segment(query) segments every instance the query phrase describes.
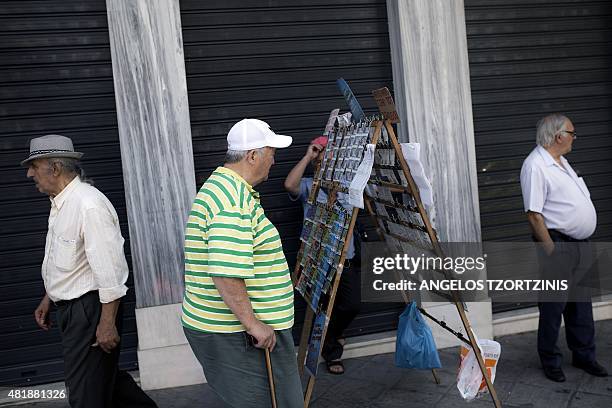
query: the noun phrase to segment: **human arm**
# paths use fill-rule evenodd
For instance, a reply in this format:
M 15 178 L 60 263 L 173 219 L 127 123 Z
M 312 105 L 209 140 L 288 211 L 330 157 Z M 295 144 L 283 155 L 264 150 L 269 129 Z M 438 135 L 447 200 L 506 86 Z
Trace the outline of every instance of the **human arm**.
M 273 348 L 275 344 L 275 334 L 273 328 L 258 320 L 253 311 L 246 287 L 245 279 L 254 278 L 253 239 L 253 229 L 251 213 L 248 208 L 235 207 L 222 211 L 215 215 L 208 225 L 208 243 L 207 248 L 209 268 L 208 273 L 211 277 L 223 301 L 245 328 L 248 334 L 254 336 L 257 348 Z
M 300 183 L 304 173 L 309 163 L 316 158 L 323 149 L 323 146 L 316 144 L 311 144 L 308 148 L 305 154 L 301 160 L 297 163 L 289 173 L 284 183 L 284 188 L 291 194 L 295 196 L 299 194 L 300 190 Z
M 524 164 L 521 170 L 520 181 L 524 204 L 530 228 L 536 240 L 542 244 L 545 251 L 548 255 L 551 255 L 555 246 L 548 232 L 542 213 L 546 199 L 548 187 L 543 170 L 539 167 L 532 164 Z
M 531 230 L 534 236 L 538 242 L 542 243 L 545 251 L 549 256 L 554 252 L 555 245 L 551 238 L 547 228 L 545 224 L 543 216 L 539 213 L 531 211 L 528 211 L 527 214 L 528 219 Z
M 100 318 L 96 332 L 96 343 L 93 345 L 101 347 L 103 351 L 109 353 L 119 344 L 120 338 L 115 324 L 117 312 L 120 304 L 120 299 L 117 299 L 111 302 L 102 304 L 102 309 Z
M 126 281 L 128 276 L 128 269 L 123 250 L 124 239 L 122 238 L 116 215 L 113 210 L 101 204 L 85 211 L 83 226 L 83 236 L 86 255 L 96 283 L 102 310 L 96 330 L 96 341 L 92 346 L 98 346 L 104 351 L 109 353 L 121 342 L 116 325 L 116 317 L 121 299 L 127 291 Z
M 257 319 L 254 314 L 251 304 L 246 291 L 246 287 L 244 281 L 239 278 L 226 278 L 217 276 L 212 278 L 214 283 L 222 298 L 225 304 L 231 309 L 233 313 L 245 327 L 247 333 L 255 338 L 255 347 L 264 349 L 269 348 L 271 352 L 275 346 L 276 340 L 275 333 L 273 328 Z
M 50 315 L 49 317 L 50 304 L 50 300 L 46 292 L 45 295 L 42 299 L 37 308 L 35 309 L 34 314 L 35 320 L 39 327 L 46 331 L 48 331 L 51 326 Z
M 124 240 L 121 233 L 117 217 L 112 208 L 108 208 L 102 205 L 85 210 L 82 231 L 86 256 L 93 275 L 94 280 L 98 290 L 100 302 L 104 304 L 112 302 L 124 296 L 127 291 L 126 283 L 129 271 L 123 249 Z

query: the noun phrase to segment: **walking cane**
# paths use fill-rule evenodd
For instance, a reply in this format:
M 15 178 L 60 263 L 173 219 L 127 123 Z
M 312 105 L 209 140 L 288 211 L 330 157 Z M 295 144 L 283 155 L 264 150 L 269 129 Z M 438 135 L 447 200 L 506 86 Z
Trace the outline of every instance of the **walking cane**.
M 267 347 L 265 350 L 265 356 L 267 372 L 269 381 L 270 389 L 271 403 L 272 401 L 272 408 L 277 408 L 275 389 L 271 362 L 270 353 L 269 349 Z

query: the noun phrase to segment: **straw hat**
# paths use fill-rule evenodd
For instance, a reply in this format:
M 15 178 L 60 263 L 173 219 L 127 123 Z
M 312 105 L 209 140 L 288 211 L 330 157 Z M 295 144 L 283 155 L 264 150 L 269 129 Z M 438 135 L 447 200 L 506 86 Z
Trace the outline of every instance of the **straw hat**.
M 52 134 L 32 139 L 30 142 L 30 153 L 28 157 L 20 163 L 22 166 L 26 166 L 33 160 L 43 158 L 67 158 L 80 159 L 83 155 L 83 153 L 74 151 L 72 140 L 69 138 L 64 136 Z

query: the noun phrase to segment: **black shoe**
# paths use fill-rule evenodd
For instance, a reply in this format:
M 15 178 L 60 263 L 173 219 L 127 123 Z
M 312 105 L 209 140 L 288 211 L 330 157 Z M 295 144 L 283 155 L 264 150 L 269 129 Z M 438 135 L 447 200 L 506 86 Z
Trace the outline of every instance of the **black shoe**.
M 565 382 L 566 378 L 561 368 L 551 367 L 543 367 L 544 373 L 547 378 L 553 381 L 558 382 Z
M 591 375 L 599 377 L 607 377 L 608 375 L 606 368 L 605 368 L 595 361 L 590 362 L 573 362 L 572 365 L 577 368 L 581 369 L 585 371 Z

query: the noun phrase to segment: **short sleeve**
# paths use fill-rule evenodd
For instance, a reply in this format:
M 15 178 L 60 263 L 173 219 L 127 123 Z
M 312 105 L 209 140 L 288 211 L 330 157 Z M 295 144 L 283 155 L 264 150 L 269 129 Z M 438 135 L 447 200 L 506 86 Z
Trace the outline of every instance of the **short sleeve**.
M 208 275 L 217 277 L 250 278 L 254 277 L 253 248 L 253 233 L 250 213 L 242 212 L 238 207 L 227 210 L 221 211 L 212 218 L 208 227 Z
M 524 204 L 525 212 L 531 211 L 534 212 L 541 213 L 543 209 L 547 193 L 547 185 L 544 173 L 541 168 L 534 166 L 530 166 L 521 170 L 521 186 Z
M 313 179 L 311 178 L 301 178 L 299 192 L 296 196 L 290 193 L 289 192 L 290 201 L 299 201 L 304 204 L 308 199 L 312 187 Z

